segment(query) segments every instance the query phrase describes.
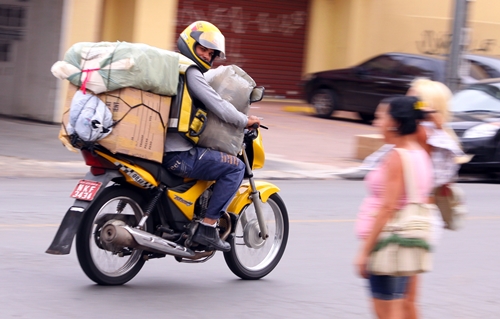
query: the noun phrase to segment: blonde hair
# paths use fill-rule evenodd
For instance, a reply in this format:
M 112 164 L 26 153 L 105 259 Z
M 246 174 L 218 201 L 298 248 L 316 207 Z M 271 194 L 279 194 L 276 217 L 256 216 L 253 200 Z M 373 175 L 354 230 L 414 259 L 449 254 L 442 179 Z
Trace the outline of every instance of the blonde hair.
M 424 78 L 418 78 L 412 81 L 410 88 L 408 91 L 408 95 L 412 95 L 417 97 L 426 104 L 427 107 L 440 113 L 445 124 L 450 120 L 449 103 L 453 95 L 450 89 L 444 84 L 440 82 L 431 80 Z M 443 130 L 457 142 L 460 147 L 461 147 L 459 140 L 455 133 L 451 128 L 444 126 Z
M 408 94 L 416 96 L 425 103 L 427 107 L 436 111 L 442 115 L 444 122 L 448 122 L 450 118 L 449 109 L 449 102 L 452 97 L 452 93 L 448 87 L 444 84 L 440 82 L 427 79 L 423 78 L 418 78 L 412 81 Z

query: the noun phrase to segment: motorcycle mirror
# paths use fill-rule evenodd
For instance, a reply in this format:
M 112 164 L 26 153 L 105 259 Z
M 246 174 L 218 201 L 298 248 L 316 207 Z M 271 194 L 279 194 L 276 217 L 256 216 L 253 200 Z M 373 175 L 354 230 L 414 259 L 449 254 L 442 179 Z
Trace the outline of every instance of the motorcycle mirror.
M 250 95 L 250 103 L 253 103 L 261 101 L 264 95 L 265 89 L 265 88 L 261 86 L 258 86 L 253 89 Z

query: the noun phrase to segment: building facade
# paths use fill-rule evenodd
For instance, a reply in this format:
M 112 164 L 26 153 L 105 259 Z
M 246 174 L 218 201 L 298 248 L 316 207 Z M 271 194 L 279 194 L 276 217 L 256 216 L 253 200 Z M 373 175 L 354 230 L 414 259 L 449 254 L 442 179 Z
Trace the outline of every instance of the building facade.
M 67 49 L 76 42 L 120 41 L 144 43 L 164 49 L 175 50 L 178 34 L 190 23 L 197 20 L 207 20 L 218 26 L 226 37 L 227 60 L 221 63 L 239 65 L 261 85 L 266 87 L 266 97 L 292 99 L 301 98 L 300 81 L 305 74 L 321 70 L 351 66 L 379 53 L 393 51 L 434 55 L 444 55 L 449 51 L 455 0 L 423 0 L 419 1 L 379 0 L 218 0 L 205 1 L 185 0 L 0 0 L 0 114 L 56 123 L 60 120 L 67 83 L 52 76 L 50 69 L 53 63 L 62 59 Z M 497 36 L 500 26 L 500 16 L 494 14 L 500 5 L 497 0 L 470 0 L 468 16 L 470 30 L 468 40 L 469 51 L 499 57 L 500 51 Z

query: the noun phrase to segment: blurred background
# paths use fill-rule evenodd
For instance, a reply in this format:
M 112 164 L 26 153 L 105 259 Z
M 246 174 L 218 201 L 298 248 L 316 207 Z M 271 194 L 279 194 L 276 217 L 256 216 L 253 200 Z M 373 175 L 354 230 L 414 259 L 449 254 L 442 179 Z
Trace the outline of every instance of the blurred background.
M 450 49 L 456 0 L 432 0 L 410 1 L 386 0 L 220 0 L 203 1 L 182 0 L 0 0 L 0 114 L 59 124 L 67 83 L 52 76 L 50 68 L 54 62 L 62 59 L 66 50 L 76 42 L 120 41 L 144 43 L 168 50 L 175 50 L 178 34 L 194 20 L 207 20 L 218 26 L 226 37 L 227 64 L 236 64 L 251 74 L 258 84 L 266 87 L 266 97 L 285 100 L 304 99 L 300 82 L 309 74 L 323 70 L 352 66 L 380 53 L 394 51 L 435 56 L 447 54 Z M 500 4 L 497 0 L 476 0 L 467 7 L 468 30 L 466 38 L 468 52 L 495 56 L 500 54 L 497 38 L 500 33 L 500 18 L 497 14 Z

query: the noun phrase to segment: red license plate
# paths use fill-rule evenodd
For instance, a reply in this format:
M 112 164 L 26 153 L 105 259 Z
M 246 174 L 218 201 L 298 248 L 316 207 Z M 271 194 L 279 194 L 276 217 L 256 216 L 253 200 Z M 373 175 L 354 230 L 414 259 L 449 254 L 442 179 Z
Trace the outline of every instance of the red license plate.
M 103 183 L 94 181 L 86 180 L 80 180 L 75 188 L 71 194 L 70 197 L 86 201 L 92 201 L 97 192 Z

